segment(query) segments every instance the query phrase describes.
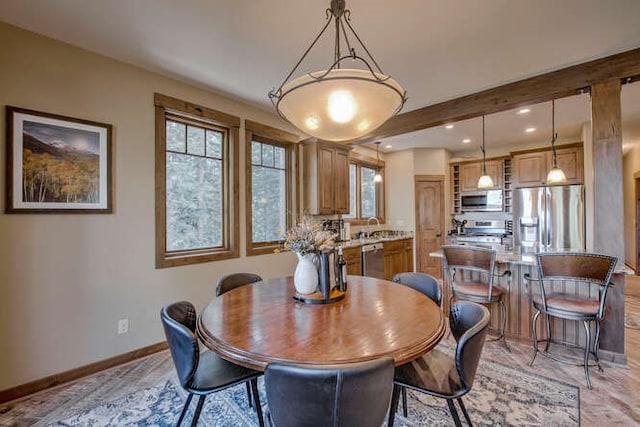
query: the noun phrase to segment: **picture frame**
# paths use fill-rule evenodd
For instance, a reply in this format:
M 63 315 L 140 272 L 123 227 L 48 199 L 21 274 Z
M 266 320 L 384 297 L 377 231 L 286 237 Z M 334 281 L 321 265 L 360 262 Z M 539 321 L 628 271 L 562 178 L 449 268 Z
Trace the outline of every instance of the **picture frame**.
M 112 140 L 112 125 L 86 120 L 14 107 L 6 106 L 7 127 L 6 188 L 5 213 L 112 213 Z

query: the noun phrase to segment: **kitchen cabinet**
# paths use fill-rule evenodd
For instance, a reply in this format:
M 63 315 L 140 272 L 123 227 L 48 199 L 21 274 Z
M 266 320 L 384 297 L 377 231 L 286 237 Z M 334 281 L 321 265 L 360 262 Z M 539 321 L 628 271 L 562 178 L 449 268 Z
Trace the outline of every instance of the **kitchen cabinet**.
M 477 191 L 477 184 L 479 179 L 482 174 L 482 160 L 459 163 L 454 163 L 450 164 L 451 189 L 452 198 L 451 213 L 456 214 L 461 213 L 460 193 L 467 191 Z M 495 158 L 486 161 L 486 170 L 488 175 L 493 179 L 495 189 L 505 189 L 505 199 L 508 194 L 509 205 L 505 205 L 505 209 L 510 209 L 511 177 L 511 159 L 506 158 Z
M 460 187 L 460 191 L 476 191 L 479 178 L 483 175 L 482 161 L 473 161 L 475 162 L 461 163 L 459 171 Z M 503 184 L 503 169 L 501 160 L 486 160 L 486 173 L 492 178 L 495 188 L 502 188 Z
M 343 145 L 323 142 L 305 143 L 303 149 L 304 183 L 305 187 L 304 200 L 304 209 L 313 215 L 349 214 L 349 152 L 350 148 Z
M 362 257 L 361 246 L 357 246 L 355 247 L 343 248 L 343 257 L 346 262 L 347 275 L 362 275 Z
M 383 246 L 384 262 L 384 278 L 387 280 L 391 280 L 396 274 L 404 272 L 413 272 L 413 239 L 411 239 L 406 239 L 384 242 Z
M 515 187 L 525 187 L 545 185 L 548 172 L 553 167 L 553 155 L 552 150 L 548 149 L 513 153 L 513 179 Z M 582 143 L 568 146 L 556 146 L 557 159 L 558 167 L 562 169 L 567 179 L 566 184 L 582 184 L 584 180 L 584 169 L 583 152 Z

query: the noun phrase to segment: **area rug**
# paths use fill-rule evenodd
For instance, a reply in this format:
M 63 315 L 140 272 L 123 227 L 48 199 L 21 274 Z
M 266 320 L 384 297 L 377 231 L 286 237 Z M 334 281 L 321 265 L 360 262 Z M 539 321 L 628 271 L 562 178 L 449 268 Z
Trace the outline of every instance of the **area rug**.
M 481 362 L 473 389 L 464 399 L 473 423 L 480 426 L 498 425 L 505 426 L 576 426 L 580 424 L 579 405 L 579 389 L 575 386 L 544 377 L 522 372 L 495 362 Z M 48 425 L 59 426 L 175 426 L 185 400 L 185 393 L 173 379 L 165 379 L 159 384 L 138 390 L 122 398 L 86 410 Z M 254 409 L 249 407 L 244 384 L 208 396 L 198 425 L 206 426 L 257 426 L 257 419 Z M 409 413 L 407 418 L 403 417 L 400 410 L 396 417 L 395 426 L 449 426 L 453 424 L 445 401 L 410 391 L 408 405 Z M 266 414 L 266 399 L 262 377 L 259 381 L 261 401 Z M 193 413 L 191 409 L 183 423 L 190 423 Z M 195 398 L 191 405 L 195 407 Z

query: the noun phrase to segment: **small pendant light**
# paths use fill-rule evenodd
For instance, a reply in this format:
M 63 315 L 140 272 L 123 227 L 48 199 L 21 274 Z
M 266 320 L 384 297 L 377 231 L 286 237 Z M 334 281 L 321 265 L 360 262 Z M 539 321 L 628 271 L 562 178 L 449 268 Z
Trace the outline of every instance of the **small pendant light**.
M 485 117 L 483 114 L 482 119 L 482 144 L 481 149 L 483 158 L 482 159 L 482 176 L 480 176 L 477 186 L 478 189 L 489 189 L 495 187 L 492 178 L 487 174 L 486 169 L 486 161 L 485 138 Z
M 555 100 L 552 100 L 552 136 L 551 143 L 553 158 L 553 167 L 548 173 L 546 181 L 547 184 L 551 184 L 562 183 L 566 182 L 566 177 L 563 171 L 558 167 L 557 162 L 557 156 L 555 146 L 555 142 L 557 138 L 557 134 L 555 132 Z
M 379 149 L 380 141 L 375 141 L 376 147 L 377 160 L 376 165 L 376 172 L 374 176 L 374 183 L 378 183 L 382 182 L 382 176 L 380 172 L 380 168 L 379 164 L 380 160 L 379 155 Z

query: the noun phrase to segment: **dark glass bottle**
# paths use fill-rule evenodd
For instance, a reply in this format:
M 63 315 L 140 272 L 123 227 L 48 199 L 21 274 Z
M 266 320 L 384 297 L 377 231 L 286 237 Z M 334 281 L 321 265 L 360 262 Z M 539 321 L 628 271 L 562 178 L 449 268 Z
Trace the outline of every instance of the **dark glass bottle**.
M 338 255 L 336 263 L 336 276 L 337 286 L 339 290 L 343 291 L 347 291 L 347 274 L 346 267 L 347 263 L 343 256 L 342 247 L 338 247 Z

